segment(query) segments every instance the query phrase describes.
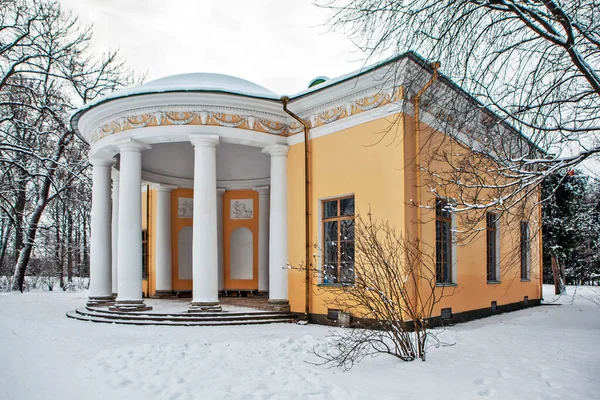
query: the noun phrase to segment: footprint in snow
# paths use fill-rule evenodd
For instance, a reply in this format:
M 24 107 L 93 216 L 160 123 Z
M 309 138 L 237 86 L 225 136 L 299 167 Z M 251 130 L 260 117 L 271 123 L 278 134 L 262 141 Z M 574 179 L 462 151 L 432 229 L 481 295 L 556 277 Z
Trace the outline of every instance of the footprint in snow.
M 495 396 L 496 392 L 496 390 L 488 386 L 492 383 L 488 380 L 483 378 L 481 378 L 474 381 L 474 383 L 479 387 L 477 390 L 477 394 L 481 397 L 489 398 Z
M 505 371 L 498 370 L 498 376 L 503 379 L 509 379 L 513 376 L 511 374 Z

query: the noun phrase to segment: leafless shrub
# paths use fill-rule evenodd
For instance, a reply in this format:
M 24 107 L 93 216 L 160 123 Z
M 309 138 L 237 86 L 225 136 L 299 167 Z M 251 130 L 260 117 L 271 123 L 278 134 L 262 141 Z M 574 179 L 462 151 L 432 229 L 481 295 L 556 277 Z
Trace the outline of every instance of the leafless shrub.
M 327 293 L 333 297 L 328 300 L 332 306 L 350 314 L 353 318 L 352 328 L 332 332 L 330 346 L 324 350 L 314 351 L 324 363 L 348 369 L 365 357 L 380 354 L 388 354 L 405 361 L 420 359 L 425 361 L 430 322 L 435 308 L 441 299 L 454 293 L 458 287 L 439 287 L 436 283 L 436 264 L 433 249 L 427 248 L 419 241 L 406 238 L 387 222 L 375 221 L 370 212 L 365 220 L 358 214 L 356 220 L 354 284 L 343 285 Z

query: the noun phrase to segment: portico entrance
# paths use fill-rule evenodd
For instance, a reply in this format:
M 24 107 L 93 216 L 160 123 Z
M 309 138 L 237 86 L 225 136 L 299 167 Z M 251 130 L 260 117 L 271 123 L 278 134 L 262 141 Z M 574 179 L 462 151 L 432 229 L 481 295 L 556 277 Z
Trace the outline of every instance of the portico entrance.
M 90 305 L 109 303 L 116 294 L 115 311 L 139 311 L 147 308 L 141 296 L 145 282 L 148 294 L 192 290 L 191 311 L 220 311 L 218 292 L 225 290 L 268 291 L 270 301 L 277 309 L 288 304 L 287 255 L 287 147 L 288 116 L 282 112 L 276 95 L 257 85 L 236 78 L 215 74 L 192 74 L 165 78 L 136 88 L 135 97 L 124 92 L 79 113 L 74 120 L 92 146 L 93 184 Z M 217 82 L 221 86 L 218 92 L 211 91 Z M 112 200 L 111 195 L 111 166 L 115 164 L 112 176 Z M 143 186 L 147 194 L 141 196 Z

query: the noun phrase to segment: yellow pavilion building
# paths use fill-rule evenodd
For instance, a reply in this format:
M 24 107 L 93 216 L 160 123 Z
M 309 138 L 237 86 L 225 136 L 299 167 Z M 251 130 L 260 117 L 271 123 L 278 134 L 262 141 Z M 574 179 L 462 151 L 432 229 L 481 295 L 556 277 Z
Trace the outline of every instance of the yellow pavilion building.
M 420 161 L 437 148 L 432 142 L 464 148 L 460 137 L 473 139 L 495 116 L 483 107 L 473 119 L 474 128 L 463 131 L 450 123 L 457 119 L 450 111 L 440 112 L 444 96 L 430 97 L 429 104 L 421 96 L 431 91 L 454 93 L 468 105 L 475 101 L 416 54 L 407 53 L 335 79 L 316 78 L 304 92 L 285 97 L 241 78 L 209 73 L 175 75 L 113 93 L 78 110 L 71 120 L 74 130 L 91 145 L 90 158 L 93 170 L 89 305 L 108 305 L 115 311 L 147 311 L 147 297 L 191 296 L 189 311 L 220 312 L 220 294 L 265 296 L 273 310 L 288 310 L 326 324 L 335 308 L 328 293 L 354 281 L 355 217 L 369 210 L 375 219 L 387 222 L 407 238 L 414 234 L 434 252 L 438 289 L 458 288 L 453 295 L 443 298 L 433 311 L 434 318 L 451 309 L 449 318 L 459 320 L 539 303 L 541 296 L 541 235 L 535 235 L 540 225 L 536 191 L 527 202 L 534 209 L 519 220 L 489 215 L 477 226 L 480 231 L 464 244 L 455 239 L 462 225 L 453 211 L 454 198 L 450 192 L 435 191 L 425 184 Z M 506 125 L 506 136 L 527 146 L 527 139 Z M 428 165 L 444 172 L 443 161 Z

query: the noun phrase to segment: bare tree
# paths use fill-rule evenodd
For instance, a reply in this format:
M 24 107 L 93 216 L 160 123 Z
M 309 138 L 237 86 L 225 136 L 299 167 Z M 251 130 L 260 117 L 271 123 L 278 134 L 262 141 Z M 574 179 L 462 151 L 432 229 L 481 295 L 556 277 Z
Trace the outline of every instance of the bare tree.
M 600 148 L 600 4 L 593 0 L 555 1 L 469 0 L 412 0 L 404 1 L 382 0 L 324 0 L 317 3 L 332 10 L 329 26 L 346 32 L 372 60 L 407 51 L 417 51 L 427 59 L 441 61 L 441 77 L 422 98 L 421 107 L 436 119 L 432 127 L 448 134 L 446 142 L 432 143 L 418 166 L 425 174 L 423 185 L 434 191 L 450 187 L 457 204 L 456 212 L 478 210 L 471 218 L 473 228 L 487 209 L 504 212 L 520 202 L 537 195 L 539 183 L 554 172 L 565 173 L 590 158 L 596 158 Z M 400 74 L 408 103 L 413 103 L 417 92 L 434 72 L 424 59 L 415 56 L 412 64 L 420 64 L 420 68 L 408 67 Z M 443 175 L 436 166 L 441 163 L 447 166 Z M 450 151 L 449 142 L 460 144 Z M 473 153 L 486 156 L 472 158 Z
M 353 316 L 352 328 L 333 332 L 333 347 L 315 353 L 325 362 L 348 369 L 365 357 L 380 354 L 390 354 L 404 361 L 419 359 L 425 360 L 430 325 L 436 308 L 442 299 L 455 293 L 459 287 L 437 287 L 436 282 L 436 267 L 434 250 L 415 240 L 411 240 L 395 230 L 388 222 L 375 221 L 369 212 L 364 220 L 359 214 L 355 220 L 356 226 L 354 268 L 354 279 L 352 285 L 342 285 L 334 290 L 328 290 L 329 304 Z
M 69 124 L 69 116 L 77 106 L 92 100 L 101 94 L 132 83 L 134 78 L 114 52 L 93 58 L 89 52 L 91 28 L 80 28 L 76 16 L 62 10 L 57 0 L 1 0 L 0 6 L 0 161 L 2 174 L 0 181 L 6 183 L 0 195 L 0 208 L 3 217 L 9 221 L 13 229 L 15 263 L 12 286 L 13 290 L 23 290 L 26 271 L 34 250 L 38 229 L 45 224 L 44 215 L 47 206 L 80 179 L 90 179 L 84 172 L 89 168 L 85 155 L 88 146 L 74 134 Z

